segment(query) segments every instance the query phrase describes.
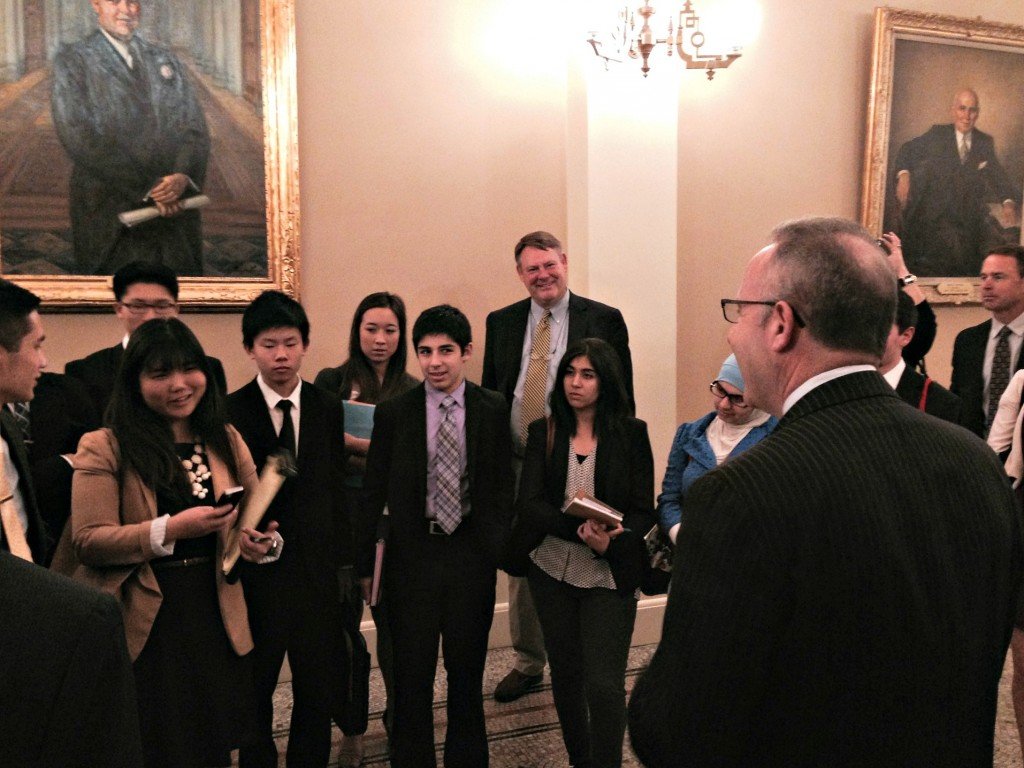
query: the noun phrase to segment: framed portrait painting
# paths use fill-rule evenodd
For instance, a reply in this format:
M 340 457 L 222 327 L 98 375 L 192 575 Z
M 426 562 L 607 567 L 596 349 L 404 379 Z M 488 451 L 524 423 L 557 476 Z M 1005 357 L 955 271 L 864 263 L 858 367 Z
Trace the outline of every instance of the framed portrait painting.
M 1020 97 L 1024 74 L 1024 27 L 1006 24 L 888 8 L 876 8 L 861 212 L 862 223 L 875 233 L 894 232 L 901 238 L 905 260 L 933 303 L 960 303 L 977 301 L 978 275 L 984 255 L 1000 244 L 1021 244 L 1021 204 L 1024 191 L 1024 102 Z
M 297 296 L 299 231 L 294 31 L 294 0 L 25 0 L 0 6 L 4 30 L 0 40 L 0 274 L 39 294 L 48 310 L 82 311 L 110 306 L 110 276 L 128 262 L 143 261 L 162 263 L 179 274 L 184 309 L 228 310 L 245 305 L 260 292 L 272 287 Z

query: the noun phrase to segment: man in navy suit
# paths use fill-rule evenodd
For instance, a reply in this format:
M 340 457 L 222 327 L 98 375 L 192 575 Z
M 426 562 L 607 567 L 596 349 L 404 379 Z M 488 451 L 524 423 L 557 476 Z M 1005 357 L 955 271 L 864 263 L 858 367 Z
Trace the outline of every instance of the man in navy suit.
M 962 398 L 962 424 L 980 436 L 987 436 L 1000 397 L 1013 373 L 1024 367 L 1024 356 L 1020 352 L 1024 335 L 1024 247 L 1008 245 L 995 248 L 984 260 L 980 273 L 982 306 L 992 314 L 992 319 L 960 331 L 954 342 L 950 391 Z M 1003 361 L 1004 375 L 995 377 L 1000 383 L 993 394 L 991 385 L 993 368 L 996 364 L 1001 333 L 1005 336 L 1008 358 Z
M 546 361 L 545 404 L 554 384 L 555 370 L 568 345 L 584 338 L 599 338 L 609 343 L 619 355 L 628 395 L 633 405 L 633 379 L 627 327 L 619 310 L 568 291 L 568 260 L 560 241 L 548 232 L 538 231 L 523 236 L 514 248 L 517 275 L 528 291 L 530 297 L 490 313 L 487 318 L 482 386 L 503 393 L 510 408 L 510 423 L 517 472 L 525 449 L 526 427 L 532 421 L 543 416 L 545 412 L 533 412 L 524 402 L 533 338 L 547 313 L 549 345 L 543 352 Z M 526 579 L 509 576 L 509 623 L 516 659 L 513 668 L 497 686 L 494 695 L 498 702 L 513 701 L 541 683 L 546 658 L 542 633 Z
M 1021 186 L 1012 184 L 997 157 L 992 136 L 975 128 L 980 111 L 980 101 L 974 90 L 964 89 L 955 95 L 951 110 L 953 123 L 933 126 L 924 134 L 905 143 L 898 152 L 895 165 L 895 200 L 904 224 L 896 227 L 901 234 L 907 263 L 918 274 L 937 276 L 973 276 L 982 258 L 991 247 L 1007 242 L 1008 237 L 989 212 L 988 203 L 1002 203 L 1015 207 L 1020 200 Z
M 179 310 L 178 300 L 179 286 L 175 272 L 164 265 L 136 261 L 123 266 L 113 275 L 112 286 L 115 302 L 114 309 L 126 332 L 120 343 L 90 354 L 84 358 L 68 362 L 65 367 L 65 374 L 80 380 L 86 387 L 94 402 L 98 417 L 102 419 L 113 389 L 116 375 L 130 335 L 147 320 L 157 317 L 177 317 Z M 219 359 L 207 356 L 214 379 L 222 394 L 226 394 L 226 381 L 223 366 Z
M 276 520 L 285 543 L 278 562 L 243 569 L 242 576 L 253 637 L 257 720 L 253 737 L 240 748 L 240 768 L 262 768 L 279 765 L 273 734 L 273 696 L 286 652 L 292 674 L 293 708 L 287 751 L 288 768 L 324 768 L 329 760 L 331 720 L 347 669 L 346 659 L 339 657 L 341 624 L 338 579 L 340 565 L 352 563 L 351 527 L 344 495 L 344 417 L 340 398 L 299 378 L 301 365 L 309 344 L 309 321 L 300 303 L 278 291 L 265 291 L 249 305 L 242 317 L 243 346 L 256 365 L 258 376 L 228 397 L 228 415 L 252 454 L 257 470 L 261 470 L 269 455 L 283 448 L 296 456 L 297 476 L 285 482 L 259 529 Z
M 691 487 L 680 532 L 661 643 L 630 698 L 630 741 L 643 763 L 651 768 L 690 766 L 991 766 L 998 686 L 1014 621 L 1024 562 L 1019 515 L 1002 467 L 988 446 L 961 428 L 907 407 L 875 369 L 893 322 L 897 288 L 894 274 L 867 230 L 843 219 L 810 219 L 783 225 L 748 265 L 736 299 L 722 299 L 731 345 L 746 379 L 746 399 L 781 419 L 775 431 L 755 447 L 708 473 Z
M 210 141 L 204 116 L 184 65 L 171 51 L 148 42 L 135 34 L 141 18 L 140 0 L 91 0 L 99 28 L 85 39 L 61 49 L 55 60 L 52 99 L 53 124 L 72 162 L 70 202 L 76 272 L 88 275 L 111 274 L 128 262 L 142 258 L 164 264 L 181 275 L 203 275 L 202 244 L 199 212 L 181 210 L 181 200 L 204 184 Z M 156 204 L 162 216 L 128 230 L 119 223 L 118 213 Z
M 424 311 L 413 326 L 412 338 L 425 383 L 377 407 L 364 484 L 366 502 L 356 523 L 357 567 L 367 599 L 374 567 L 374 538 L 385 505 L 389 511 L 389 528 L 383 581 L 388 603 L 388 619 L 394 643 L 394 721 L 391 734 L 391 765 L 395 768 L 431 768 L 436 765 L 433 737 L 433 689 L 439 639 L 442 647 L 448 687 L 447 718 L 444 758 L 445 768 L 487 768 L 488 758 L 482 688 L 489 630 L 493 619 L 497 565 L 510 529 L 513 489 L 507 406 L 500 395 L 464 380 L 463 365 L 472 353 L 471 326 L 462 311 L 443 304 Z

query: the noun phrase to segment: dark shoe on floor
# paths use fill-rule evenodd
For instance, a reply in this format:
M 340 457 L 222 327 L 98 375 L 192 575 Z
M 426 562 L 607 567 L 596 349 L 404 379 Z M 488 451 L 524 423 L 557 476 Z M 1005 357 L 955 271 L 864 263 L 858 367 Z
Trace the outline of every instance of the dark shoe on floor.
M 540 684 L 543 678 L 543 674 L 533 675 L 526 675 L 513 668 L 504 679 L 499 682 L 494 691 L 494 699 L 499 702 L 504 703 L 515 701 Z

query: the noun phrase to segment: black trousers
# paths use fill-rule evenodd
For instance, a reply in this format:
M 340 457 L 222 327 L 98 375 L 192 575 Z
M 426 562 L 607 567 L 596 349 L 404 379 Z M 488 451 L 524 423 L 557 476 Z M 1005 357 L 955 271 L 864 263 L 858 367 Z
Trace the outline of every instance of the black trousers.
M 331 744 L 331 721 L 347 672 L 344 659 L 339 652 L 341 621 L 337 596 L 328 589 L 312 589 L 308 582 L 290 572 L 286 563 L 250 567 L 242 576 L 255 648 L 252 654 L 256 694 L 256 720 L 253 737 L 243 744 L 239 754 L 239 768 L 277 768 L 278 755 L 273 736 L 273 697 L 286 652 L 292 674 L 293 707 L 287 750 L 287 768 L 324 768 L 328 762 Z
M 425 543 L 423 557 L 415 569 L 404 562 L 386 568 L 388 620 L 393 640 L 394 662 L 394 721 L 391 740 L 391 764 L 393 768 L 434 768 L 436 764 L 433 734 L 433 697 L 439 640 L 444 659 L 448 691 L 444 765 L 448 768 L 487 768 L 488 752 L 483 703 L 483 679 L 488 637 L 494 610 L 496 571 L 492 564 L 484 564 L 472 537 L 460 528 L 450 536 L 431 536 Z
M 531 563 L 528 575 L 530 588 L 541 624 L 550 667 L 553 697 L 570 763 L 577 768 L 620 768 L 622 760 L 622 747 L 626 721 L 625 687 L 624 678 L 638 602 L 632 595 L 622 596 L 614 590 L 599 588 L 582 589 L 553 578 Z

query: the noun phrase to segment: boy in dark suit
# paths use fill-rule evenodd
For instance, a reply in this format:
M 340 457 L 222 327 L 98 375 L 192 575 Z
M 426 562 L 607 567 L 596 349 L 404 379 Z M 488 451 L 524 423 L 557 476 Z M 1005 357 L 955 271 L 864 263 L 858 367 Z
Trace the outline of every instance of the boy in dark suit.
M 258 377 L 228 397 L 228 416 L 245 441 L 259 470 L 269 455 L 282 448 L 296 455 L 298 476 L 286 482 L 262 522 L 277 521 L 284 541 L 278 562 L 244 570 L 242 576 L 253 636 L 257 707 L 256 733 L 240 750 L 239 765 L 243 768 L 279 765 L 272 730 L 274 692 L 286 651 L 291 669 L 294 704 L 287 753 L 287 766 L 325 766 L 329 759 L 331 715 L 340 683 L 330 672 L 344 666 L 336 657 L 339 621 L 337 572 L 341 563 L 351 563 L 351 530 L 343 494 L 344 446 L 343 410 L 339 398 L 300 379 L 301 362 L 309 346 L 309 323 L 301 304 L 280 292 L 267 290 L 252 302 L 242 316 L 243 346 L 258 368 Z
M 492 622 L 498 557 L 510 526 L 513 491 L 508 408 L 502 395 L 466 382 L 462 368 L 472 353 L 471 327 L 463 312 L 446 304 L 422 312 L 411 333 L 425 384 L 378 406 L 365 475 L 366 505 L 357 526 L 357 567 L 368 597 L 377 522 L 386 504 L 390 514 L 390 528 L 384 572 L 395 658 L 395 711 L 391 747 L 394 768 L 429 768 L 436 764 L 433 740 L 432 700 L 439 638 L 442 644 L 448 685 L 447 722 L 443 764 L 449 768 L 485 768 L 488 763 L 482 684 L 488 634 Z

